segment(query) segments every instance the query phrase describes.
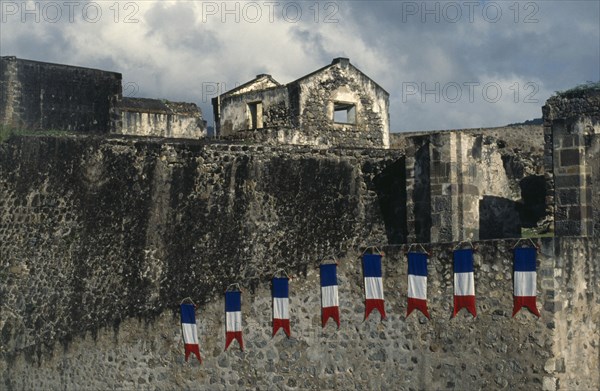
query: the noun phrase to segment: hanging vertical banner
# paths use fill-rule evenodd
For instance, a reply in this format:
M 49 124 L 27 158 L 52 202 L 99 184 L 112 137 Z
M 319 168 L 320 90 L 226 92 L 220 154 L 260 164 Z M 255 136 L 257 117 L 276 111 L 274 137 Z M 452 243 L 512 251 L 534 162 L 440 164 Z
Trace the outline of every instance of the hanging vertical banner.
M 201 364 L 202 361 L 200 355 L 195 316 L 195 305 L 191 304 L 180 304 L 181 316 L 181 322 L 182 332 L 185 349 L 185 359 L 187 363 L 190 354 L 193 353 Z
M 474 279 L 473 268 L 473 249 L 460 249 L 454 251 L 453 255 L 454 261 L 454 309 L 452 317 L 456 316 L 460 309 L 465 308 L 475 317 L 476 316 L 475 299 Z
M 289 338 L 291 333 L 290 328 L 289 305 L 289 279 L 286 277 L 281 278 L 273 277 L 272 282 L 273 308 L 273 336 L 275 336 L 280 327 L 281 327 Z
M 340 327 L 339 306 L 337 274 L 337 264 L 321 264 L 320 267 L 321 292 L 322 296 L 322 326 L 324 328 L 329 318 L 333 318 L 339 328 Z
M 408 252 L 408 291 L 407 295 L 408 299 L 407 306 L 407 317 L 416 309 L 420 310 L 429 320 L 430 317 L 427 306 L 427 254 L 415 252 Z
M 536 270 L 536 258 L 537 252 L 536 248 L 529 247 L 523 248 L 514 248 L 514 292 L 513 296 L 514 300 L 513 318 L 522 307 L 526 307 L 534 314 L 540 318 L 540 314 L 536 302 L 537 289 L 536 284 L 537 275 Z
M 382 267 L 381 263 L 382 255 L 378 254 L 363 254 L 363 261 L 364 286 L 365 292 L 365 321 L 373 309 L 378 309 L 382 319 L 386 319 L 384 296 L 383 292 L 382 271 Z
M 244 350 L 244 346 L 242 336 L 242 327 L 241 304 L 241 291 L 227 291 L 225 294 L 226 327 L 226 340 L 225 351 L 227 349 L 233 340 L 237 340 L 242 351 Z

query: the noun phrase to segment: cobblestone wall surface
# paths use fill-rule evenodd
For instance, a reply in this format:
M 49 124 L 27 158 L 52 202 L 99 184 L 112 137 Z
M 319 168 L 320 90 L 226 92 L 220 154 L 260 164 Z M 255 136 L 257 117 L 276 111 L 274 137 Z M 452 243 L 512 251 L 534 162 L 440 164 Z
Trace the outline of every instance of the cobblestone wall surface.
M 128 138 L 62 138 L 24 137 L 0 145 L 0 208 L 1 340 L 0 383 L 4 389 L 299 389 L 389 389 L 408 390 L 451 389 L 594 390 L 598 388 L 600 270 L 592 256 L 600 250 L 597 238 L 549 238 L 539 241 L 537 292 L 540 320 L 525 309 L 512 318 L 512 240 L 476 242 L 474 273 L 478 315 L 475 319 L 463 311 L 452 320 L 452 252 L 456 242 L 425 245 L 433 253 L 428 266 L 430 320 L 417 313 L 405 318 L 407 279 L 404 241 L 402 185 L 403 154 L 387 150 L 321 150 L 304 147 L 275 147 L 196 142 L 179 143 Z M 375 312 L 365 322 L 360 255 L 365 246 L 377 244 L 386 254 L 382 261 L 388 319 L 381 321 Z M 318 261 L 334 252 L 338 259 L 342 328 L 320 327 Z M 270 277 L 280 267 L 295 275 L 290 286 L 292 338 L 271 335 Z M 241 282 L 245 352 L 233 345 L 224 353 L 224 289 L 232 282 Z M 188 295 L 198 304 L 198 330 L 204 363 L 184 362 L 177 306 Z

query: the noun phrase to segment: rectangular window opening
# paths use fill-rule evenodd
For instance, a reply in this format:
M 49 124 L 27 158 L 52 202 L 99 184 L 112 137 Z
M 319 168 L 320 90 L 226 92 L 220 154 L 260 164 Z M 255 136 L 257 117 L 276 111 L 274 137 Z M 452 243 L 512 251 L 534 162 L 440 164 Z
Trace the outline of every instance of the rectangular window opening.
M 253 102 L 248 104 L 248 129 L 257 129 L 263 127 L 263 111 L 262 102 Z
M 334 102 L 334 117 L 333 119 L 335 123 L 352 124 L 356 124 L 356 108 L 355 104 L 351 103 L 339 102 Z

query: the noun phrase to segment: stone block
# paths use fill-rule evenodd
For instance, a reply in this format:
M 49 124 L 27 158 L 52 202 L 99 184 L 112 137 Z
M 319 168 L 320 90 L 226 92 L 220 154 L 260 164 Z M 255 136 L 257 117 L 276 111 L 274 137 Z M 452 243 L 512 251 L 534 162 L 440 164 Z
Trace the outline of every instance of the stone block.
M 567 166 L 576 166 L 580 164 L 581 160 L 581 153 L 579 149 L 564 149 L 560 151 L 560 165 L 564 167 Z
M 556 391 L 557 387 L 556 386 L 556 379 L 553 377 L 544 377 L 543 379 L 542 390 L 545 391 Z
M 445 196 L 450 196 L 457 195 L 458 189 L 458 185 L 454 184 L 450 184 L 449 183 L 442 185 L 442 194 Z
M 430 192 L 432 196 L 435 195 L 441 195 L 443 194 L 442 189 L 445 186 L 441 184 L 431 184 L 430 188 Z
M 570 206 L 572 207 L 568 207 L 568 211 L 567 215 L 569 220 L 581 220 L 582 216 L 581 210 L 582 212 L 582 210 L 580 206 Z
M 555 184 L 556 188 L 577 187 L 578 187 L 582 184 L 582 180 L 580 175 L 555 175 Z
M 479 196 L 479 189 L 477 186 L 470 184 L 463 184 L 462 187 L 462 194 L 467 195 Z
M 559 205 L 574 205 L 579 204 L 580 200 L 580 196 L 579 189 L 573 188 L 569 188 L 565 189 L 557 189 L 556 193 L 557 195 L 557 200 Z
M 556 235 L 561 236 L 580 236 L 582 233 L 581 221 L 565 220 L 559 221 L 558 219 L 555 223 L 555 231 Z
M 451 201 L 450 197 L 443 197 L 439 196 L 441 197 L 436 197 L 432 201 L 432 212 L 435 213 L 440 213 L 449 212 L 452 210 L 451 205 Z

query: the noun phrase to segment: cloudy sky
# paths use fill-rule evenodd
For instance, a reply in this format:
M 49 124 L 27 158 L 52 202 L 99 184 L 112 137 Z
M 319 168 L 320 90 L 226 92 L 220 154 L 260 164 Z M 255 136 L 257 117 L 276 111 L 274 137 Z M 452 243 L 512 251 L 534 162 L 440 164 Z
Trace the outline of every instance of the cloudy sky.
M 29 2 L 0 0 L 0 54 L 42 61 L 70 64 L 115 71 L 123 73 L 124 95 L 196 102 L 212 124 L 210 101 L 218 89 L 228 90 L 260 73 L 268 73 L 281 83 L 287 83 L 330 63 L 334 57 L 344 57 L 390 92 L 390 115 L 392 132 L 498 126 L 541 117 L 541 106 L 552 93 L 591 81 L 600 81 L 600 1 L 295 1 L 43 1 Z

